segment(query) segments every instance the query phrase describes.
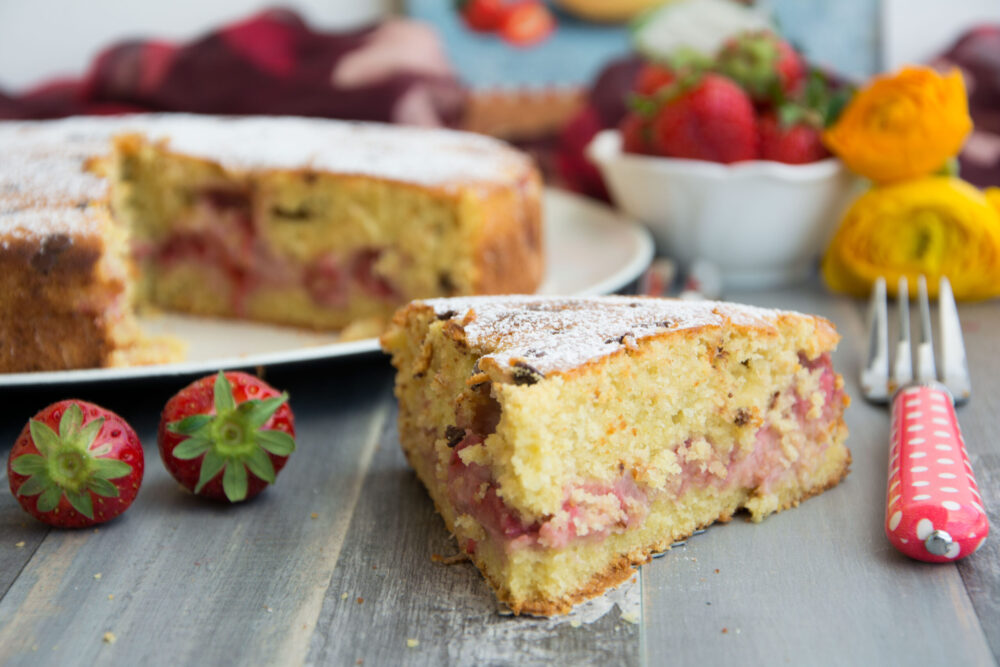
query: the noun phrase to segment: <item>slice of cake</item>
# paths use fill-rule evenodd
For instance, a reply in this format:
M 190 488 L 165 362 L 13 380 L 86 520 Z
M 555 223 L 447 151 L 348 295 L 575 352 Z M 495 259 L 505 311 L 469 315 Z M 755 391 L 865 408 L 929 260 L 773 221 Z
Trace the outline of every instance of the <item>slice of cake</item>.
M 731 304 L 627 297 L 559 298 L 512 296 L 441 299 L 415 302 L 398 312 L 381 342 L 396 366 L 400 440 L 404 451 L 462 549 L 475 562 L 500 597 L 515 613 L 558 614 L 628 578 L 633 567 L 699 529 L 745 508 L 755 522 L 839 483 L 851 463 L 842 412 L 849 401 L 829 357 L 839 338 L 830 322 L 818 317 Z
M 123 352 L 126 336 L 109 328 L 132 328 L 131 307 L 144 304 L 198 314 L 247 319 L 376 336 L 399 306 L 417 297 L 535 291 L 543 274 L 539 174 L 528 156 L 490 138 L 460 132 L 298 118 L 225 118 L 170 114 L 119 118 L 79 118 L 59 121 L 0 123 L 0 264 L 17 270 L 1 300 L 0 340 L 11 341 L 0 358 L 0 372 L 112 365 L 137 358 Z M 39 327 L 49 317 L 67 315 L 86 322 L 96 342 L 82 355 L 57 352 L 77 344 L 62 327 Z M 97 280 L 85 298 L 62 285 Z M 74 260 L 84 250 L 92 260 L 88 263 Z

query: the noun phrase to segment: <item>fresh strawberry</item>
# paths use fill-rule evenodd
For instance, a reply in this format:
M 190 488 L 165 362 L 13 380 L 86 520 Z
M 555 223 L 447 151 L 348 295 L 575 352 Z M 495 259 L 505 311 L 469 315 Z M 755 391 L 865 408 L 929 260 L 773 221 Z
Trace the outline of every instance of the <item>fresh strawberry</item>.
M 53 403 L 35 415 L 24 428 L 10 451 L 7 468 L 11 491 L 26 511 L 45 523 L 59 527 L 86 527 L 105 522 L 124 512 L 136 497 L 144 475 L 144 458 L 141 444 L 134 430 L 117 414 L 88 402 L 72 399 Z
M 546 6 L 538 0 L 522 0 L 509 6 L 500 29 L 500 36 L 510 44 L 523 47 L 534 45 L 546 39 L 555 30 L 555 19 Z
M 162 413 L 158 433 L 159 451 L 168 471 L 184 486 L 195 493 L 213 499 L 237 502 L 252 498 L 274 481 L 295 448 L 293 415 L 286 394 L 278 392 L 261 379 L 245 373 L 220 371 L 217 375 L 204 377 L 181 390 L 168 401 Z
M 642 115 L 634 112 L 627 115 L 619 126 L 622 138 L 622 150 L 628 153 L 641 154 L 655 154 L 655 150 L 652 141 L 652 129 L 649 120 Z
M 817 161 L 828 157 L 829 153 L 822 143 L 821 137 L 822 131 L 816 124 L 803 120 L 783 120 L 773 113 L 767 113 L 760 118 L 758 124 L 760 136 L 760 158 L 790 164 L 803 164 Z
M 659 153 L 666 156 L 727 163 L 755 159 L 757 155 L 757 133 L 755 112 L 751 101 L 741 88 L 725 77 L 715 74 L 706 74 L 663 104 L 653 119 L 653 140 Z
M 806 67 L 801 57 L 788 43 L 770 31 L 743 33 L 729 40 L 720 51 L 717 58 L 717 70 L 734 80 L 747 91 L 755 102 L 779 102 L 795 94 L 802 86 L 806 73 Z
M 656 63 L 646 63 L 638 73 L 634 87 L 635 93 L 644 96 L 652 96 L 666 86 L 674 82 L 676 78 L 676 74 L 672 68 Z
M 495 32 L 501 27 L 506 16 L 508 9 L 503 0 L 457 0 L 456 5 L 464 23 L 471 29 L 478 32 Z

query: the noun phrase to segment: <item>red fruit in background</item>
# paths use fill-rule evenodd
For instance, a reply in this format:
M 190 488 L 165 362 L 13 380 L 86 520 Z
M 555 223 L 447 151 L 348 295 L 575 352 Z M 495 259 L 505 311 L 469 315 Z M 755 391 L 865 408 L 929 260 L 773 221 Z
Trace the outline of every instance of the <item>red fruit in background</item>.
M 500 28 L 500 36 L 509 43 L 516 46 L 529 46 L 539 43 L 548 37 L 555 30 L 555 19 L 545 5 L 537 0 L 524 0 L 509 6 Z
M 10 452 L 7 467 L 10 489 L 24 509 L 39 520 L 57 527 L 86 527 L 105 522 L 124 512 L 133 503 L 143 479 L 144 461 L 142 446 L 134 430 L 117 414 L 88 402 L 72 399 L 55 403 L 38 412 L 22 430 Z
M 652 141 L 652 129 L 650 121 L 638 113 L 631 113 L 625 117 L 619 127 L 622 138 L 622 148 L 624 152 L 639 154 L 655 154 L 655 150 Z
M 637 94 L 647 96 L 651 96 L 664 87 L 673 83 L 676 79 L 675 73 L 671 68 L 655 63 L 646 63 L 639 72 L 637 76 L 634 88 Z
M 577 192 L 605 200 L 610 200 L 601 173 L 586 155 L 586 148 L 595 135 L 604 128 L 597 110 L 587 105 L 566 124 L 560 133 L 555 158 L 558 174 L 566 186 Z
M 184 388 L 168 401 L 161 415 L 158 436 L 160 454 L 169 472 L 184 486 L 195 493 L 212 499 L 239 502 L 253 497 L 274 481 L 295 448 L 293 415 L 289 406 L 287 394 L 280 393 L 261 379 L 243 372 L 220 372 L 216 375 L 205 377 Z
M 778 101 L 795 93 L 802 87 L 806 73 L 806 67 L 801 57 L 790 45 L 772 32 L 764 31 L 744 33 L 730 39 L 723 47 L 717 56 L 717 70 L 740 85 L 756 102 Z
M 502 0 L 460 0 L 456 3 L 463 22 L 471 29 L 478 32 L 493 32 L 498 30 L 502 25 L 508 10 L 506 3 Z
M 820 139 L 822 131 L 815 126 L 805 122 L 782 123 L 774 113 L 764 114 L 759 120 L 760 144 L 760 159 L 769 160 L 791 164 L 805 164 L 824 159 L 830 155 Z
M 638 74 L 645 63 L 636 56 L 630 56 L 609 62 L 601 71 L 588 94 L 587 102 L 597 113 L 604 128 L 616 127 L 630 110 L 630 101 Z
M 691 87 L 661 107 L 653 120 L 653 140 L 659 154 L 671 157 L 696 159 L 725 163 L 756 159 L 757 155 L 757 133 L 755 112 L 751 100 L 741 88 L 725 77 L 714 74 L 707 74 Z

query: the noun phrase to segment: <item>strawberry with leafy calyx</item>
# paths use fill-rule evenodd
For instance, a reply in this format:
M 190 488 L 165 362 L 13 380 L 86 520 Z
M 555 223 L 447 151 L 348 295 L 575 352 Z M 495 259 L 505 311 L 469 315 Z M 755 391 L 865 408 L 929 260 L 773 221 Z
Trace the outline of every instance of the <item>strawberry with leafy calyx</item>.
M 822 140 L 823 130 L 836 120 L 851 94 L 850 88 L 835 84 L 823 72 L 814 69 L 809 72 L 804 89 L 795 101 L 786 101 L 775 108 L 761 114 L 758 121 L 761 159 L 793 164 L 804 164 L 828 158 L 830 154 Z
M 24 509 L 43 522 L 59 527 L 86 527 L 105 522 L 121 514 L 132 504 L 139 490 L 144 472 L 144 457 L 140 440 L 131 426 L 115 413 L 88 402 L 72 399 L 53 403 L 35 415 L 24 428 L 12 448 L 8 460 L 8 477 L 11 490 Z
M 801 89 L 806 77 L 807 68 L 800 55 L 784 40 L 771 31 L 752 31 L 735 36 L 726 43 L 717 55 L 716 64 L 717 71 L 733 80 L 743 88 L 755 102 L 770 102 L 779 103 L 785 99 L 793 96 Z
M 824 159 L 830 156 L 822 141 L 822 127 L 810 120 L 793 112 L 780 113 L 783 109 L 776 113 L 766 113 L 761 116 L 758 124 L 760 135 L 760 159 L 792 164 L 806 164 Z
M 274 481 L 295 448 L 293 415 L 288 403 L 288 395 L 279 392 L 262 380 L 246 373 L 220 371 L 217 375 L 205 377 L 184 388 L 169 400 L 162 413 L 158 433 L 159 451 L 168 471 L 184 486 L 198 495 L 234 503 L 252 498 Z
M 696 73 L 685 77 L 661 90 L 654 98 L 659 106 L 652 121 L 653 144 L 658 154 L 665 156 L 728 163 L 755 159 L 757 155 L 757 141 L 756 114 L 751 100 L 742 89 L 726 77 L 712 73 Z

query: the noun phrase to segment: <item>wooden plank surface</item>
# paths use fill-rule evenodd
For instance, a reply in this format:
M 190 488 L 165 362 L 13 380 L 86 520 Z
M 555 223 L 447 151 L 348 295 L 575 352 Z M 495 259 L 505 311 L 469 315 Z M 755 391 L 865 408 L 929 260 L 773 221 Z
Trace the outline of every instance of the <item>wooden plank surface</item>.
M 448 565 L 432 562 L 431 554 L 452 555 L 458 550 L 423 488 L 401 454 L 394 423 L 387 426 L 363 490 L 312 643 L 308 662 L 316 665 L 363 663 L 378 665 L 419 664 L 561 664 L 584 665 L 636 664 L 639 647 L 639 626 L 622 618 L 617 606 L 595 620 L 585 619 L 578 613 L 571 619 L 542 619 L 499 615 L 494 596 L 478 571 L 470 562 Z
M 390 375 L 382 363 L 341 366 L 341 374 L 308 374 L 306 383 L 274 372 L 270 379 L 278 386 L 291 388 L 293 410 L 309 417 L 298 422 L 298 448 L 272 489 L 244 505 L 232 506 L 203 502 L 181 490 L 161 465 L 155 445 L 156 408 L 127 416 L 144 442 L 148 470 L 140 494 L 129 513 L 97 530 L 49 531 L 0 602 L 0 664 L 188 664 L 209 665 L 299 663 L 303 662 L 364 476 L 390 407 Z M 13 497 L 5 493 L 0 512 L 5 518 L 16 514 Z M 163 400 L 177 387 L 156 387 Z M 108 631 L 116 636 L 113 645 L 101 640 Z M 103 402 L 113 406 L 116 396 L 108 394 Z M 5 423 L 4 441 L 13 440 Z
M 886 540 L 883 530 L 889 419 L 887 410 L 863 402 L 856 380 L 865 342 L 865 303 L 826 296 L 818 290 L 806 295 L 793 290 L 733 296 L 765 306 L 790 308 L 822 314 L 833 320 L 844 337 L 834 359 L 854 400 L 847 413 L 853 462 L 851 474 L 838 487 L 756 525 L 739 520 L 711 527 L 704 535 L 691 539 L 683 554 L 670 554 L 644 567 L 644 655 L 652 665 L 669 656 L 680 664 L 707 663 L 792 664 L 988 665 L 995 661 L 986 636 L 996 637 L 998 617 L 987 608 L 997 603 L 996 577 L 983 580 L 983 622 L 977 616 L 977 600 L 967 593 L 957 566 L 924 564 L 899 555 Z M 991 398 L 977 396 L 961 416 L 976 471 L 987 469 L 982 458 L 991 448 L 980 446 Z M 994 568 L 985 549 L 966 563 L 977 577 Z M 972 330 L 983 316 L 1000 324 L 994 309 L 963 312 Z M 974 364 L 986 363 L 987 342 L 970 336 Z
M 831 297 L 815 284 L 806 289 L 728 295 L 737 300 L 826 314 L 845 336 L 835 360 L 855 400 L 847 413 L 854 461 L 851 475 L 837 488 L 756 525 L 738 519 L 711 529 L 642 568 L 642 578 L 565 620 L 502 617 L 488 588 L 472 565 L 432 563 L 431 554 L 453 555 L 454 544 L 398 448 L 390 369 L 382 356 L 269 369 L 268 380 L 292 393 L 300 445 L 274 488 L 247 505 L 231 508 L 206 504 L 179 491 L 160 464 L 154 440 L 158 410 L 183 381 L 152 381 L 76 387 L 70 392 L 118 411 L 135 426 L 146 446 L 147 475 L 138 499 L 129 513 L 95 531 L 52 531 L 24 514 L 6 491 L 0 492 L 0 664 L 357 664 L 622 664 L 760 663 L 817 664 L 995 664 L 1000 651 L 1000 543 L 994 534 L 979 553 L 957 565 L 924 565 L 898 556 L 882 535 L 889 415 L 859 399 L 856 378 L 865 331 L 863 302 Z M 994 530 L 1000 525 L 1000 363 L 997 358 L 1000 312 L 994 303 L 961 307 L 974 375 L 974 398 L 959 414 Z M 68 393 L 62 389 L 33 389 L 0 392 L 0 453 L 3 457 L 30 414 Z M 101 640 L 106 631 L 116 635 L 113 645 Z

